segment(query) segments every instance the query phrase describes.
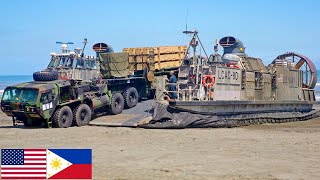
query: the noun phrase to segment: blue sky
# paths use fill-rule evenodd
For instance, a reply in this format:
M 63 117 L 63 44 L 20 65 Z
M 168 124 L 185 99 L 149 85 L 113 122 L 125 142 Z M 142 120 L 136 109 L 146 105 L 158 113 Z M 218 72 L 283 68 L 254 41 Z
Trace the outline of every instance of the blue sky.
M 111 45 L 117 51 L 121 51 L 125 47 L 136 47 L 186 44 L 190 37 L 181 33 L 185 28 L 187 15 L 188 29 L 198 29 L 200 37 L 208 53 L 212 53 L 213 46 L 216 38 L 232 35 L 242 40 L 246 47 L 246 51 L 250 56 L 262 58 L 267 65 L 278 55 L 290 51 L 304 54 L 315 62 L 316 66 L 320 69 L 320 1 L 302 0 L 271 0 L 267 1 L 241 0 L 216 1 L 212 0 L 187 0 L 131 1 L 120 0 L 116 1 L 80 0 L 73 1 L 51 0 L 44 1 L 34 0 L 11 0 L 1 2 L 0 9 L 0 75 L 30 75 L 35 71 L 44 69 L 50 60 L 49 52 L 60 52 L 60 47 L 54 43 L 58 41 L 73 41 L 77 47 L 81 47 L 83 38 L 88 38 L 89 43 L 85 54 L 94 55 L 91 46 L 97 42 L 105 42 Z

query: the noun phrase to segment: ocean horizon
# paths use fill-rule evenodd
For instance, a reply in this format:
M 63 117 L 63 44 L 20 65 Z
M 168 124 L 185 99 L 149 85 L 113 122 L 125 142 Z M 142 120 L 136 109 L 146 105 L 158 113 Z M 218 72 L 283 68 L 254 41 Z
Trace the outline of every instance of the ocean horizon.
M 0 75 L 0 96 L 2 96 L 4 89 L 8 86 L 9 86 L 25 82 L 28 82 L 33 80 L 33 76 L 31 75 Z

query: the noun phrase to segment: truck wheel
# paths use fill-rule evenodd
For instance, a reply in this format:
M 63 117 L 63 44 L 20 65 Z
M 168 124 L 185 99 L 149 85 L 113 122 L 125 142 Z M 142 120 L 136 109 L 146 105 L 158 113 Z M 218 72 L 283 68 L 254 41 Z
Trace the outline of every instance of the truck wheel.
M 86 104 L 80 104 L 78 107 L 73 110 L 73 124 L 77 126 L 81 126 L 88 125 L 90 123 L 91 117 L 91 111 L 90 107 Z
M 64 106 L 60 108 L 54 113 L 52 120 L 52 123 L 53 127 L 60 128 L 66 128 L 71 126 L 73 118 L 73 114 L 71 108 L 68 106 Z
M 57 80 L 58 78 L 58 71 L 52 70 L 50 71 L 38 71 L 33 73 L 33 79 L 36 81 L 50 81 Z
M 137 90 L 135 89 L 137 88 L 131 87 L 127 89 L 123 94 L 125 105 L 126 108 L 131 108 L 137 105 L 139 99 L 139 95 Z
M 122 93 L 117 93 L 112 96 L 112 100 L 111 104 L 108 109 L 108 111 L 109 113 L 114 115 L 122 113 L 122 111 L 124 107 L 124 99 L 122 95 L 120 94 Z
M 32 127 L 32 121 L 31 123 L 28 119 L 24 119 L 23 122 L 24 126 L 27 127 Z
M 24 118 L 23 123 L 25 127 L 30 127 L 41 126 L 42 125 L 42 121 L 36 120 L 31 121 L 27 119 L 25 119 Z

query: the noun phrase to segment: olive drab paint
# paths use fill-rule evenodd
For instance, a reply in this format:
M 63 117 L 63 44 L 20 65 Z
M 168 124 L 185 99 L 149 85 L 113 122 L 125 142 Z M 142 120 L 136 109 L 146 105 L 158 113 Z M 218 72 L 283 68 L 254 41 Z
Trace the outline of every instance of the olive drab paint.
M 12 102 L 4 100 L 1 101 L 1 105 L 6 108 L 1 110 L 7 115 L 18 118 L 18 120 L 40 121 L 47 124 L 47 126 L 51 127 L 52 116 L 57 109 L 64 106 L 76 107 L 77 105 L 85 103 L 93 110 L 110 104 L 109 94 L 110 94 L 106 85 L 100 85 L 97 88 L 94 83 L 89 84 L 86 82 L 74 82 L 63 80 L 56 80 L 47 82 L 35 81 L 16 85 L 7 87 L 4 92 L 12 88 L 23 89 L 32 89 L 38 92 L 37 98 L 35 103 L 33 103 L 22 101 Z M 29 112 L 27 108 L 34 108 L 36 111 Z M 96 90 L 92 91 L 91 92 L 91 88 Z M 15 105 L 19 103 L 19 106 Z M 90 95 L 94 94 L 94 96 Z

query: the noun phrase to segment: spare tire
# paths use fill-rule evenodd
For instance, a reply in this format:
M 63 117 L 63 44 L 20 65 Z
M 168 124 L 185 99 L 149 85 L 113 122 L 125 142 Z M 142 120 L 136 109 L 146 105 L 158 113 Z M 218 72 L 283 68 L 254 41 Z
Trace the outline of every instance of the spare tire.
M 33 73 L 33 79 L 36 81 L 50 81 L 57 80 L 58 78 L 58 71 L 53 70 L 51 71 L 38 71 Z

